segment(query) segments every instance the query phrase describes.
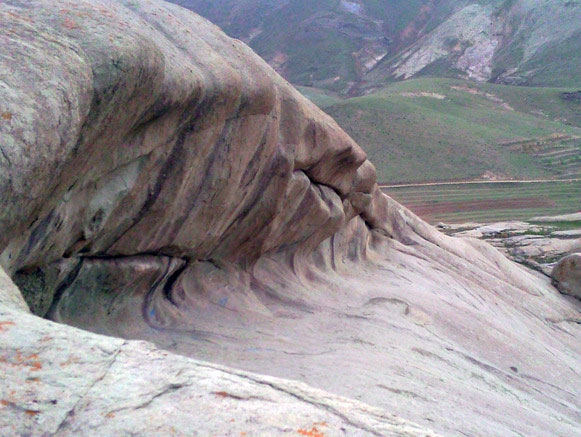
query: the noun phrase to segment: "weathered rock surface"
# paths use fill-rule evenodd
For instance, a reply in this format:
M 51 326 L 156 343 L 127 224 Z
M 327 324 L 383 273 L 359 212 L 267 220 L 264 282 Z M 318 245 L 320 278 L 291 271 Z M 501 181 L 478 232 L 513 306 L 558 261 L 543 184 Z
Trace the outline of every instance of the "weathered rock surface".
M 305 99 L 240 42 L 229 39 L 210 23 L 176 6 L 155 1 L 17 0 L 0 4 L 0 201 L 0 264 L 17 283 L 34 313 L 53 320 L 124 340 L 91 334 L 30 315 L 20 293 L 3 277 L 0 295 L 1 367 L 7 376 L 0 386 L 0 430 L 7 435 L 56 433 L 66 435 L 148 434 L 193 433 L 239 434 L 312 433 L 328 426 L 327 434 L 424 434 L 424 428 L 450 435 L 578 435 L 581 407 L 579 320 L 580 301 L 559 294 L 547 278 L 533 277 L 483 241 L 447 238 L 386 196 L 377 187 L 374 168 L 360 148 L 328 117 Z M 185 356 L 303 382 L 336 394 L 331 395 L 294 383 L 201 363 Z M 177 356 L 131 340 L 148 340 Z M 419 424 L 414 426 L 381 411 L 387 411 Z M 371 407 L 335 395 L 361 400 Z
M 536 270 L 550 277 L 555 266 L 563 257 L 581 250 L 581 230 L 579 226 L 581 222 L 581 213 L 556 216 L 540 217 L 532 218 L 530 222 L 514 221 L 485 224 L 470 223 L 455 225 L 450 225 L 442 223 L 437 226 L 447 234 L 456 236 L 482 239 L 490 243 L 513 260 Z
M 46 435 L 72 436 L 179 435 L 358 435 L 366 434 L 421 436 L 436 435 L 374 407 L 311 388 L 304 384 L 240 371 L 171 354 L 154 348 L 151 344 L 100 336 L 44 320 L 8 305 L 4 301 L 0 311 L 0 358 L 3 380 L 0 386 L 0 432 L 1 436 Z M 0 271 L 0 298 L 19 292 L 4 272 Z
M 473 4 L 461 9 L 433 31 L 399 55 L 400 59 L 392 65 L 394 77 L 410 78 L 431 64 L 442 59 L 455 57 L 455 67 L 464 72 L 468 78 L 480 81 L 488 80 L 492 73 L 492 61 L 495 51 L 501 40 L 500 35 L 494 32 L 494 23 L 491 16 L 493 9 L 479 4 Z M 468 44 L 468 48 L 461 47 Z
M 565 257 L 553 268 L 552 276 L 557 285 L 558 289 L 563 293 L 579 298 L 581 298 L 581 253 L 575 253 Z

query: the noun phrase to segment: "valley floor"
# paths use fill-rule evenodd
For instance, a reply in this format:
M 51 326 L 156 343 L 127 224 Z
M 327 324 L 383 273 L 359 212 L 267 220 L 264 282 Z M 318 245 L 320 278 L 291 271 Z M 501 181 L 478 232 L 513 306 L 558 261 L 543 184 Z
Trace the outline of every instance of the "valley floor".
M 384 192 L 409 208 L 425 220 L 433 224 L 440 222 L 453 223 L 475 222 L 487 223 L 511 220 L 526 220 L 537 216 L 575 213 L 581 210 L 581 179 L 572 179 L 566 181 L 560 180 L 465 182 L 430 183 L 382 186 Z

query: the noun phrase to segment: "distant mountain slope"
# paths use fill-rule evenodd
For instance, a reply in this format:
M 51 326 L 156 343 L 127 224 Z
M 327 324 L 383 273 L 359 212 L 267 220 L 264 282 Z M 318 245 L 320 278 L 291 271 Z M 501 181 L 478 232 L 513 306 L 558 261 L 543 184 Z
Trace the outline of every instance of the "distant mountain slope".
M 548 0 L 320 0 L 316 2 L 304 0 L 171 0 L 210 19 L 232 36 L 242 39 L 292 83 L 338 91 L 355 95 L 381 86 L 391 81 L 418 76 L 450 77 L 524 85 L 575 86 L 581 84 L 581 1 Z
M 246 42 L 292 83 L 342 91 L 357 87 L 364 79 L 365 75 L 382 60 L 394 56 L 402 47 L 406 47 L 429 29 L 437 27 L 452 12 L 454 1 L 399 0 L 393 1 L 369 0 L 360 1 L 338 0 L 320 0 L 315 2 L 308 0 L 173 0 L 174 2 L 203 15 L 221 27 L 229 34 Z M 442 3 L 436 8 L 435 3 Z

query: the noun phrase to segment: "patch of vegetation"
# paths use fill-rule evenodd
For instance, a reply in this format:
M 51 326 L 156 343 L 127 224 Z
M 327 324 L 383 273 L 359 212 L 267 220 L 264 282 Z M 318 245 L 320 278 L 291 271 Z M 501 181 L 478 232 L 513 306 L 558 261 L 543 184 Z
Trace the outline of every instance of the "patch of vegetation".
M 568 86 L 575 87 L 581 85 L 581 58 L 580 54 L 581 42 L 581 31 L 578 31 L 566 40 L 550 44 L 544 47 L 531 59 L 522 66 L 521 70 L 535 72 L 526 82 L 526 85 L 533 86 Z
M 303 86 L 296 86 L 297 90 L 298 90 L 306 97 L 318 106 L 318 107 L 323 108 L 337 104 L 342 102 L 345 99 L 339 96 L 339 95 L 327 90 L 323 90 L 315 88 Z
M 581 221 L 567 221 L 549 222 L 551 223 L 543 222 L 531 221 L 530 223 L 535 225 L 542 226 L 551 226 L 553 229 L 553 231 L 564 231 L 581 229 Z
M 448 78 L 456 78 L 460 76 L 465 76 L 463 72 L 457 68 L 455 66 L 451 59 L 445 58 L 441 58 L 430 64 L 425 67 L 416 74 L 416 77 Z

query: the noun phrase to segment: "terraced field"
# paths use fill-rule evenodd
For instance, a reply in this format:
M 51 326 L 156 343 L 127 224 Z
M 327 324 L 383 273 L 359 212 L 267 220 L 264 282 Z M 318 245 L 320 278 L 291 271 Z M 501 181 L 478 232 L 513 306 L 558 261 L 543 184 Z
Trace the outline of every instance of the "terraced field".
M 519 182 L 495 182 L 461 183 L 397 186 L 383 187 L 386 193 L 432 224 L 440 222 L 453 223 L 477 222 L 484 223 L 512 220 L 523 220 L 538 216 L 567 214 L 581 211 L 581 178 L 573 181 Z
M 581 137 L 572 137 L 564 135 L 545 139 L 505 143 L 504 146 L 512 151 L 519 152 L 523 152 L 538 158 L 542 164 L 544 169 L 551 173 L 558 179 L 581 178 Z

